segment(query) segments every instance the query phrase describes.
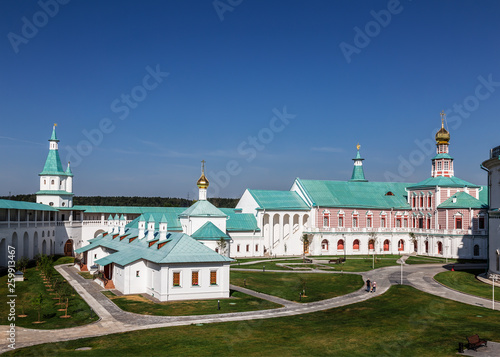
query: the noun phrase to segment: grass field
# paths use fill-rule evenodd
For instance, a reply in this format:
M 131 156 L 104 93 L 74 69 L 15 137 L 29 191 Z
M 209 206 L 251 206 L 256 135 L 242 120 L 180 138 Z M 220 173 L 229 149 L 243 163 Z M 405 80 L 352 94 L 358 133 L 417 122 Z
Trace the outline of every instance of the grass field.
M 406 286 L 393 286 L 387 293 L 364 302 L 316 313 L 272 319 L 212 324 L 200 326 L 195 325 L 147 330 L 30 347 L 6 353 L 5 356 L 118 356 L 245 356 L 402 356 L 455 356 L 459 342 L 466 342 L 464 337 L 476 333 L 488 340 L 500 342 L 500 330 L 498 324 L 500 313 L 479 307 L 466 305 L 427 294 Z M 91 351 L 74 351 L 81 347 L 92 347 Z
M 90 308 L 84 300 L 71 288 L 71 293 L 69 300 L 68 314 L 72 318 L 59 318 L 66 312 L 57 310 L 63 306 L 54 305 L 60 301 L 55 300 L 44 284 L 39 271 L 34 268 L 28 268 L 25 273 L 25 281 L 21 282 L 16 282 L 15 289 L 15 299 L 16 317 L 15 324 L 22 327 L 42 329 L 57 329 L 83 325 L 97 320 L 97 315 L 91 313 Z M 6 303 L 0 304 L 0 324 L 4 325 L 8 324 L 9 307 Z M 38 310 L 33 304 L 33 300 L 40 292 L 43 297 L 43 302 L 40 311 L 41 321 L 46 321 L 41 324 L 34 324 L 38 319 Z M 7 288 L 7 276 L 0 277 L 0 294 L 4 297 L 8 295 Z M 55 261 L 54 265 L 68 263 L 74 260 L 70 257 L 61 257 Z M 60 274 L 55 271 L 54 275 L 58 280 L 65 281 Z M 24 312 L 27 317 L 18 317 Z
M 442 272 L 434 276 L 436 281 L 453 289 L 477 296 L 489 299 L 492 299 L 492 286 L 482 282 L 476 279 L 476 275 L 485 272 L 482 270 L 469 270 L 465 271 L 450 271 Z M 500 287 L 495 286 L 495 301 L 500 301 Z
M 107 292 L 106 296 L 112 300 L 115 304 L 123 310 L 135 313 L 149 315 L 172 316 L 181 316 L 211 314 L 261 310 L 277 308 L 282 306 L 269 301 L 264 300 L 235 291 L 231 291 L 231 297 L 228 299 L 220 299 L 220 310 L 218 310 L 218 300 L 214 299 L 208 300 L 174 301 L 158 303 L 154 303 L 140 295 L 117 296 L 113 296 Z
M 298 273 L 288 274 L 269 272 L 251 272 L 231 271 L 231 284 L 244 287 L 246 279 L 246 287 L 252 290 L 271 295 L 298 302 L 309 302 L 321 300 L 347 294 L 360 289 L 363 285 L 363 281 L 360 275 L 346 274 L 328 274 Z M 299 295 L 303 290 L 305 286 L 306 296 L 299 300 Z

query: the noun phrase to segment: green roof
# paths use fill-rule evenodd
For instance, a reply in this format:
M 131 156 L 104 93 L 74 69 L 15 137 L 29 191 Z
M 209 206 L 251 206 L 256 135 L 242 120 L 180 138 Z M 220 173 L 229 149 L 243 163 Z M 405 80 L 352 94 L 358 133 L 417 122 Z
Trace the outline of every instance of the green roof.
M 471 183 L 454 176 L 452 177 L 447 177 L 440 176 L 436 177 L 431 177 L 418 183 L 411 185 L 411 184 L 406 188 L 410 190 L 421 189 L 438 186 L 441 187 L 451 187 L 455 188 L 457 187 L 461 188 L 466 187 L 475 188 L 479 188 L 480 186 Z
M 44 175 L 66 175 L 66 174 L 63 169 L 60 158 L 58 150 L 49 150 L 49 151 L 44 167 L 42 171 L 39 175 L 41 176 Z
M 199 228 L 196 232 L 191 235 L 194 238 L 200 240 L 219 240 L 222 238 L 225 240 L 230 240 L 230 238 L 227 234 L 222 231 L 211 222 L 206 222 L 203 226 Z
M 57 140 L 56 131 L 56 125 L 54 125 L 53 128 L 52 134 L 50 139 L 48 140 L 50 141 L 54 141 L 59 142 L 58 138 Z
M 476 209 L 487 208 L 487 205 L 482 202 L 469 194 L 465 192 L 458 192 L 452 196 L 448 199 L 439 205 L 438 208 L 442 209 L 447 208 L 445 209 L 468 208 L 474 208 Z
M 175 210 L 179 212 L 179 214 L 187 208 L 180 207 L 150 207 L 128 206 L 104 206 L 82 205 L 74 206 L 75 210 L 82 210 L 88 213 L 109 213 L 116 214 L 114 213 L 123 214 L 136 214 L 157 213 L 164 212 L 167 210 Z
M 257 224 L 257 221 L 254 215 L 250 213 L 239 213 L 235 212 L 235 209 L 229 208 L 220 208 L 221 211 L 225 213 L 228 217 L 226 224 L 226 229 L 228 232 L 239 231 L 250 231 L 248 232 L 256 231 L 260 231 L 260 230 Z
M 10 200 L 0 199 L 0 209 L 13 209 L 26 210 L 49 211 L 58 211 L 57 209 L 47 205 L 37 203 L 20 201 L 16 201 Z
M 450 154 L 444 153 L 439 153 L 441 154 L 437 154 L 435 157 L 434 156 L 432 160 L 439 159 L 452 159 L 454 158 L 449 155 Z
M 372 182 L 338 181 L 314 180 L 302 180 L 297 177 L 298 186 L 303 188 L 304 192 L 311 200 L 314 206 L 325 207 L 346 207 L 375 208 L 388 209 L 392 208 L 401 209 L 409 209 L 411 208 L 407 201 L 407 194 L 405 190 L 408 183 Z
M 69 162 L 67 168 L 65 172 L 66 176 L 74 176 L 71 170 L 70 166 Z
M 290 191 L 264 190 L 248 190 L 257 203 L 261 209 L 274 210 L 308 210 L 310 209 L 304 201 L 296 192 Z
M 204 200 L 199 200 L 179 215 L 182 216 L 196 216 L 209 217 L 207 216 L 216 217 L 226 217 L 226 214 L 225 214 L 208 201 Z
M 166 223 L 161 221 L 165 216 L 168 227 L 168 231 L 182 231 L 182 229 L 178 216 L 185 208 L 179 207 L 170 207 L 168 208 L 164 208 L 159 212 L 146 212 L 142 215 L 138 217 L 128 224 L 127 223 L 126 227 L 131 228 L 135 228 L 137 229 L 139 225 L 139 221 L 146 221 L 145 217 L 151 218 L 152 215 L 155 225 L 155 229 L 159 229 L 159 223 Z
M 353 169 L 353 170 L 350 182 L 351 181 L 364 182 L 368 181 L 365 178 L 364 173 L 363 166 L 359 166 L 355 165 Z
M 36 191 L 36 195 L 68 195 L 72 196 L 75 194 L 66 191 L 64 190 L 41 190 L 37 192 Z
M 150 242 L 146 238 L 140 239 L 136 239 L 130 242 L 128 238 L 137 236 L 137 229 L 126 229 L 127 238 L 120 240 L 118 236 L 113 240 L 113 235 L 109 234 L 105 236 L 100 235 L 85 247 L 75 250 L 76 254 L 91 250 L 97 247 L 104 247 L 113 250 L 115 252 L 95 262 L 101 266 L 114 263 L 124 266 L 141 259 L 147 260 L 158 264 L 165 263 L 181 263 L 222 262 L 230 262 L 232 259 L 221 255 L 189 236 L 182 233 L 169 233 L 166 240 L 161 242 L 157 241 L 150 246 Z M 158 249 L 158 244 L 165 243 L 162 247 Z

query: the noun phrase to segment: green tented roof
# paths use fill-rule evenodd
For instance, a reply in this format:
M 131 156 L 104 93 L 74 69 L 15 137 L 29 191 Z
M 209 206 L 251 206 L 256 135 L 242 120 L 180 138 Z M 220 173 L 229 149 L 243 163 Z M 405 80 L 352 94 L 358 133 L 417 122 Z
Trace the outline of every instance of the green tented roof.
M 66 175 L 66 174 L 63 169 L 60 158 L 58 150 L 49 150 L 49 151 L 44 167 L 42 171 L 39 175 L 41 176 L 44 175 Z
M 199 228 L 196 232 L 191 235 L 194 238 L 200 240 L 219 240 L 222 238 L 225 240 L 230 240 L 230 237 L 222 231 L 211 222 L 206 222 L 203 226 Z
M 310 209 L 300 196 L 296 192 L 290 191 L 264 190 L 248 190 L 257 203 L 261 209 L 274 210 L 308 210 Z
M 54 124 L 52 133 L 51 135 L 51 139 L 50 137 L 49 141 L 54 141 L 59 142 L 58 138 L 57 140 L 56 129 L 56 125 L 55 126 Z
M 410 185 L 406 188 L 410 190 L 421 189 L 438 186 L 441 187 L 452 187 L 454 188 L 459 187 L 461 188 L 466 187 L 475 188 L 479 188 L 480 186 L 471 183 L 454 176 L 452 177 L 447 177 L 440 176 L 436 177 L 431 177 L 416 184 Z
M 409 209 L 411 208 L 407 201 L 407 194 L 405 190 L 408 183 L 372 182 L 338 181 L 314 180 L 302 180 L 297 178 L 298 184 L 305 190 L 305 194 L 309 196 L 314 206 L 327 207 L 346 207 L 375 208 L 388 209 L 392 208 L 401 209 Z M 393 195 L 387 195 L 390 191 Z
M 192 216 L 213 217 L 227 217 L 223 212 L 208 201 L 204 200 L 199 200 L 183 212 L 182 211 L 181 216 Z
M 355 166 L 354 165 L 352 174 L 350 182 L 351 181 L 364 182 L 368 181 L 365 178 L 363 167 L 364 166 Z
M 437 154 L 434 158 L 433 156 L 433 160 L 438 159 L 452 159 L 454 158 L 449 155 L 450 154 L 444 153 L 439 153 L 441 154 Z
M 36 191 L 36 195 L 68 195 L 72 196 L 75 194 L 62 190 L 42 190 L 37 192 Z
M 13 209 L 26 210 L 49 211 L 58 211 L 57 209 L 47 205 L 30 202 L 18 201 L 0 199 L 0 209 Z
M 469 208 L 481 209 L 482 208 L 487 208 L 487 205 L 483 203 L 479 200 L 469 194 L 465 192 L 458 192 L 452 196 L 448 199 L 439 205 L 438 208 L 442 209 Z
M 101 266 L 114 263 L 124 266 L 138 260 L 143 259 L 159 264 L 164 263 L 175 263 L 228 262 L 233 260 L 229 258 L 221 255 L 187 235 L 182 233 L 169 233 L 165 241 L 156 241 L 149 247 L 150 242 L 144 238 L 139 240 L 138 238 L 129 243 L 128 237 L 136 236 L 138 232 L 136 229 L 129 229 L 127 238 L 121 240 L 117 236 L 114 240 L 111 234 L 104 236 L 101 235 L 95 239 L 88 245 L 82 248 L 75 250 L 76 253 L 82 253 L 101 246 L 112 250 L 116 252 L 95 262 Z M 162 247 L 158 249 L 158 244 L 165 243 Z
M 69 163 L 68 164 L 67 168 L 65 172 L 66 176 L 74 176 L 71 170 Z

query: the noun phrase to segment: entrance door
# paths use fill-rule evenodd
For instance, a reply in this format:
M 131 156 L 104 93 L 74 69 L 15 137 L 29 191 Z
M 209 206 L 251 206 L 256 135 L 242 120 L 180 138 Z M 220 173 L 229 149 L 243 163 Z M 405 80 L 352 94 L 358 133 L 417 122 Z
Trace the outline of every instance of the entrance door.
M 67 256 L 73 256 L 73 241 L 70 239 L 68 239 L 65 244 L 64 247 L 64 255 Z

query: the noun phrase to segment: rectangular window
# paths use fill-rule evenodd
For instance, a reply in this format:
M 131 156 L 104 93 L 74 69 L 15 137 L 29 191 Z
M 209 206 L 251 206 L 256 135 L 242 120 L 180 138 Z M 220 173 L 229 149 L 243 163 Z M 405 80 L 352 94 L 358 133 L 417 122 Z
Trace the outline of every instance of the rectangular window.
M 446 161 L 444 163 L 444 170 L 448 170 L 449 168 L 449 163 L 450 162 Z
M 437 163 L 437 170 L 440 171 L 442 170 L 442 163 L 443 162 L 439 161 Z
M 416 207 L 416 198 L 414 195 L 413 200 L 413 207 Z
M 432 206 L 432 198 L 430 195 L 428 198 L 428 208 L 431 208 Z
M 424 198 L 422 195 L 420 198 L 420 207 L 423 208 L 424 206 Z
M 250 247 L 248 243 L 246 246 L 246 252 L 249 252 L 249 247 Z
M 485 221 L 484 216 L 479 216 L 478 223 L 479 229 L 485 229 Z
M 401 218 L 396 218 L 396 228 L 401 228 Z
M 428 218 L 427 221 L 427 229 L 431 229 L 431 218 Z
M 339 225 L 338 223 L 339 227 L 343 227 L 344 225 L 343 216 L 339 216 Z
M 371 217 L 367 217 L 367 227 L 370 228 L 372 227 L 372 219 Z
M 328 215 L 324 215 L 323 220 L 323 226 L 325 227 L 329 227 L 329 217 Z
M 381 227 L 384 228 L 385 228 L 386 224 L 386 222 L 385 217 L 382 217 L 381 220 Z
M 240 252 L 240 246 L 238 243 L 237 248 L 237 252 Z
M 353 217 L 353 221 L 352 225 L 354 228 L 358 227 L 358 221 L 357 217 Z
M 455 220 L 455 229 L 462 229 L 462 218 L 460 217 L 456 217 Z
M 255 246 L 255 251 L 258 252 L 259 246 L 257 243 Z
M 404 218 L 404 228 L 407 228 L 408 226 L 408 219 L 406 218 Z
M 197 271 L 193 271 L 192 274 L 192 285 L 194 286 L 198 286 L 199 284 L 199 272 Z
M 136 277 L 140 277 L 140 271 L 136 271 Z
M 424 222 L 423 218 L 419 218 L 418 221 L 419 222 L 418 225 L 419 225 L 418 228 L 423 229 L 424 227 Z
M 217 271 L 213 270 L 211 271 L 210 272 L 210 285 L 217 285 Z
M 173 275 L 173 286 L 180 286 L 180 272 L 174 272 Z

